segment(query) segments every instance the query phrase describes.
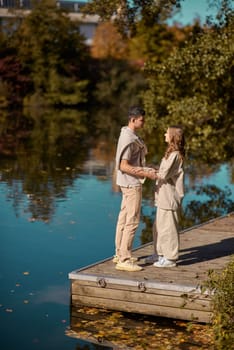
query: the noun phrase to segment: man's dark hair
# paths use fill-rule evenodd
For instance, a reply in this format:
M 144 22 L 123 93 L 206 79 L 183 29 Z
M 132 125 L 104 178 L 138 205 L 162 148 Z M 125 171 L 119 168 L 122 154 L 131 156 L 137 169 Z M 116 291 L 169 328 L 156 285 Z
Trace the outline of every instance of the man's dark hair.
M 145 114 L 145 110 L 142 108 L 138 106 L 133 106 L 129 108 L 128 115 L 128 120 L 129 120 L 133 117 L 137 117 L 144 116 Z

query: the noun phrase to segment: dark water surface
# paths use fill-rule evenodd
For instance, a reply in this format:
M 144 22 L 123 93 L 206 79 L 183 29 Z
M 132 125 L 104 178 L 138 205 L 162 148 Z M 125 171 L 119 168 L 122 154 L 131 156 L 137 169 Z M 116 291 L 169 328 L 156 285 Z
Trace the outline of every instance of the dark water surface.
M 40 157 L 36 158 L 30 152 L 23 158 L 21 153 L 14 157 L 1 157 L 0 166 L 0 281 L 1 285 L 0 298 L 0 344 L 1 350 L 15 350 L 19 348 L 26 350 L 44 350 L 103 349 L 102 345 L 93 345 L 88 342 L 67 336 L 66 332 L 70 324 L 70 297 L 68 273 L 74 270 L 114 255 L 114 242 L 115 226 L 121 199 L 120 194 L 114 192 L 112 180 L 113 152 L 109 155 L 100 148 L 88 149 L 78 162 L 65 157 L 59 160 L 42 162 Z M 221 191 L 229 190 L 229 203 L 234 201 L 232 175 L 232 165 L 224 164 L 205 172 L 199 168 L 193 176 L 186 179 L 186 196 L 183 204 L 185 209 L 194 200 L 204 203 L 210 199 L 206 193 L 197 194 L 191 186 L 195 183 L 205 188 L 209 185 L 215 185 Z M 134 243 L 135 248 L 151 238 L 151 224 L 155 211 L 152 199 L 153 194 L 151 182 L 147 180 L 144 189 L 144 198 L 142 210 L 142 219 Z M 225 204 L 220 213 L 225 214 L 228 208 Z M 146 237 L 141 237 L 144 230 Z M 174 339 L 170 339 L 172 345 Z

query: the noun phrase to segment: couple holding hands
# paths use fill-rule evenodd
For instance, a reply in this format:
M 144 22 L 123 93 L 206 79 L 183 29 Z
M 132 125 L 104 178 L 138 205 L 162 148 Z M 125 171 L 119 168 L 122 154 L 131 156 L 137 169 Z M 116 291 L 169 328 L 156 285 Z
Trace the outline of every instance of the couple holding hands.
M 181 127 L 177 126 L 170 126 L 165 133 L 165 140 L 167 147 L 158 170 L 149 167 L 145 167 L 145 156 L 147 152 L 145 144 L 136 132 L 144 126 L 144 121 L 145 111 L 140 107 L 134 106 L 129 108 L 128 117 L 128 125 L 122 127 L 117 146 L 116 155 L 116 184 L 119 186 L 122 193 L 122 201 L 116 227 L 115 244 L 115 253 L 113 261 L 117 270 L 128 271 L 133 272 L 142 270 L 141 266 L 137 264 L 137 258 L 132 257 L 132 247 L 135 233 L 138 227 L 140 220 L 142 193 L 142 185 L 146 177 L 156 181 L 155 198 L 155 204 L 157 208 L 155 223 L 153 231 L 154 254 L 145 259 L 145 263 L 153 263 L 154 266 L 159 268 L 176 266 L 179 250 L 179 236 L 178 229 L 179 211 L 184 194 L 184 175 L 183 164 L 185 153 L 185 144 L 183 131 Z

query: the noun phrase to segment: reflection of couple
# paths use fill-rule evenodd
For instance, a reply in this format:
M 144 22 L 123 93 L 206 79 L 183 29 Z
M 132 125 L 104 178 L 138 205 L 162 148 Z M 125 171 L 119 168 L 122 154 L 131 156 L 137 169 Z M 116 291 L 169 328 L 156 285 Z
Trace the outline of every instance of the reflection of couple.
M 165 154 L 157 171 L 153 168 L 145 167 L 145 156 L 147 151 L 144 142 L 137 136 L 136 131 L 144 126 L 144 118 L 145 112 L 141 107 L 134 106 L 129 109 L 128 118 L 128 125 L 122 128 L 118 142 L 116 154 L 116 167 L 117 171 L 116 182 L 120 187 L 122 194 L 122 201 L 117 223 L 116 227 L 115 248 L 116 249 L 113 261 L 116 265 L 116 269 L 126 271 L 139 271 L 143 268 L 136 263 L 137 258 L 132 257 L 132 247 L 134 236 L 140 221 L 140 217 L 142 194 L 142 185 L 145 178 L 156 180 L 155 203 L 157 207 L 154 234 L 154 243 L 155 251 L 153 255 L 146 258 L 146 262 L 153 263 L 157 267 L 171 267 L 176 266 L 176 261 L 178 258 L 179 246 L 178 223 L 178 213 L 184 193 L 183 186 L 183 181 L 184 173 L 183 169 L 184 151 L 184 137 L 182 129 L 176 126 L 169 127 L 165 134 L 165 140 L 168 145 Z

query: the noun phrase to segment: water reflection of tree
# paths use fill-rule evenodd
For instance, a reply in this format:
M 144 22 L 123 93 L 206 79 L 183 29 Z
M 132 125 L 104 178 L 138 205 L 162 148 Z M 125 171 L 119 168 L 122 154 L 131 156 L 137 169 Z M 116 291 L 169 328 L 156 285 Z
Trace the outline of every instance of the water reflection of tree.
M 203 201 L 195 200 L 190 201 L 183 210 L 181 219 L 182 223 L 181 224 L 182 228 L 186 228 L 191 226 L 195 224 L 199 224 L 208 220 L 228 213 L 234 211 L 234 201 L 230 198 L 231 194 L 231 190 L 227 187 L 223 190 L 214 185 L 207 185 L 205 186 L 194 186 L 193 189 L 197 196 L 203 196 L 207 197 Z
M 53 111 L 35 111 L 26 112 L 20 118 L 20 124 L 15 112 L 7 115 L 2 113 L 1 117 L 0 150 L 3 156 L 0 161 L 1 171 L 1 180 L 7 183 L 16 213 L 19 209 L 20 203 L 27 202 L 27 207 L 26 212 L 30 212 L 31 216 L 31 220 L 42 220 L 46 222 L 50 220 L 55 210 L 54 202 L 56 197 L 64 198 L 66 195 L 66 191 L 73 183 L 80 173 L 81 165 L 86 157 L 88 151 L 87 142 L 87 133 L 86 116 L 84 112 L 78 112 L 73 110 Z

